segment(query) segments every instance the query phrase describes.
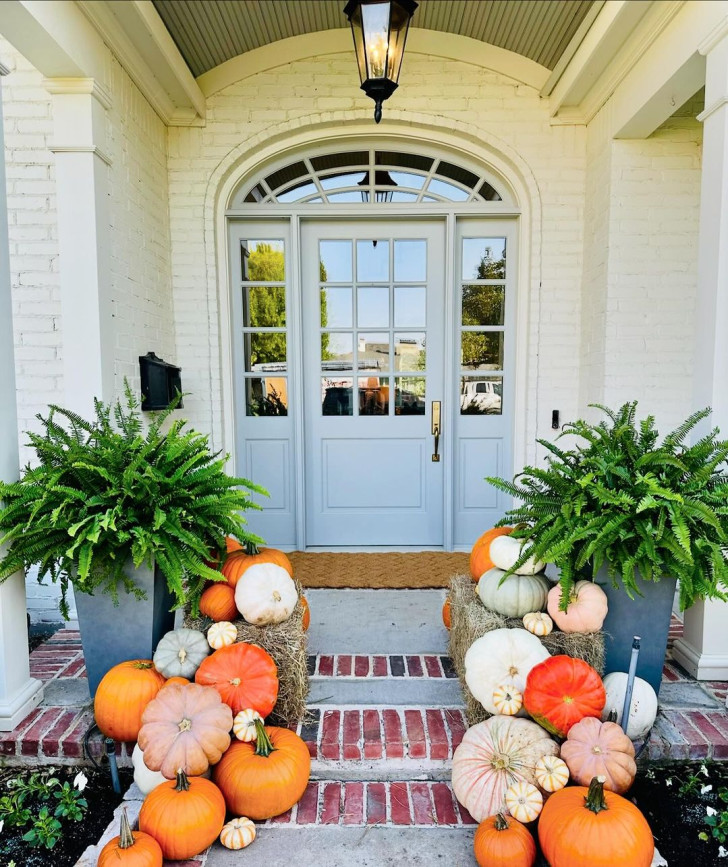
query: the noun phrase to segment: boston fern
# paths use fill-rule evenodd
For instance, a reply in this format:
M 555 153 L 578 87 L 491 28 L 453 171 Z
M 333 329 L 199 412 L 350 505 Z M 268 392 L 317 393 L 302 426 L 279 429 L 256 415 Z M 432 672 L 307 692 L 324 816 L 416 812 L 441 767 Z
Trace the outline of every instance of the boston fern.
M 68 618 L 67 592 L 69 580 L 80 593 L 109 592 L 116 599 L 119 581 L 128 592 L 143 594 L 123 568 L 131 558 L 135 566 L 156 564 L 164 575 L 178 607 L 189 600 L 195 608 L 205 581 L 221 577 L 205 563 L 225 550 L 225 535 L 235 535 L 241 542 L 261 540 L 247 532 L 241 511 L 260 507 L 251 501 L 250 492 L 267 493 L 247 480 L 226 475 L 223 456 L 209 451 L 208 437 L 187 428 L 185 420 L 173 420 L 166 431 L 162 429 L 175 405 L 159 414 L 145 432 L 138 411 L 139 404 L 126 383 L 124 404 L 119 400 L 112 408 L 96 400 L 94 421 L 88 421 L 67 410 L 52 405 L 47 418 L 38 415 L 44 432 L 28 434 L 39 462 L 24 469 L 20 482 L 0 485 L 0 544 L 10 545 L 0 562 L 0 582 L 20 569 L 38 565 L 41 576 L 47 573 L 61 584 L 61 613 Z
M 500 524 L 519 524 L 515 535 L 530 541 L 518 565 L 531 555 L 559 566 L 563 606 L 568 605 L 570 593 L 577 578 L 594 576 L 604 563 L 615 586 L 620 581 L 631 599 L 638 591 L 636 577 L 658 582 L 663 575 L 679 578 L 681 608 L 691 605 L 697 598 L 716 597 L 725 599 L 728 591 L 728 477 L 725 464 L 728 453 L 728 441 L 719 440 L 717 428 L 690 445 L 686 441 L 697 425 L 710 414 L 708 409 L 696 412 L 660 442 L 652 415 L 636 423 L 636 401 L 615 411 L 595 404 L 608 418 L 593 426 L 582 420 L 565 425 L 563 433 L 579 436 L 583 442 L 569 451 L 545 440 L 538 440 L 550 453 L 545 468 L 526 467 L 513 482 L 497 478 L 487 478 L 492 485 L 522 502 L 510 511 Z

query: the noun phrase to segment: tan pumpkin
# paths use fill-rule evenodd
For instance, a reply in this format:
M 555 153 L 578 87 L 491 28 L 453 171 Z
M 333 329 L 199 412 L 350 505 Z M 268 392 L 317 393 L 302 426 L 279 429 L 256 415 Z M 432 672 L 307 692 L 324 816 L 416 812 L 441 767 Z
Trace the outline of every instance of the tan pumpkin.
M 522 780 L 514 783 L 508 788 L 505 794 L 505 802 L 507 809 L 513 818 L 525 824 L 535 821 L 538 817 L 543 807 L 543 797 L 537 786 Z
M 508 617 L 521 617 L 529 612 L 545 608 L 550 585 L 542 575 L 523 574 L 515 574 L 505 577 L 505 571 L 494 567 L 482 575 L 477 585 L 478 596 L 486 608 Z M 495 540 L 493 544 L 498 541 L 511 541 L 507 535 Z
M 275 624 L 285 621 L 292 613 L 298 601 L 298 594 L 295 583 L 283 567 L 273 564 L 257 564 L 247 568 L 238 581 L 235 588 L 235 600 L 239 611 L 247 622 L 259 626 Z
M 569 780 L 569 769 L 565 762 L 557 756 L 544 756 L 536 763 L 535 772 L 536 781 L 540 788 L 549 793 L 557 791 L 566 786 Z
M 257 740 L 258 732 L 256 721 L 262 720 L 261 715 L 253 709 L 249 708 L 242 710 L 236 714 L 233 723 L 233 732 L 236 738 L 243 742 L 252 742 Z
M 207 639 L 208 643 L 213 649 L 217 650 L 223 647 L 229 646 L 235 643 L 238 637 L 237 628 L 232 622 L 226 621 L 221 621 L 211 625 L 207 633 Z
M 588 785 L 594 777 L 604 777 L 604 788 L 621 795 L 630 788 L 636 776 L 635 750 L 631 741 L 617 724 L 612 722 L 603 722 L 593 717 L 586 717 L 572 727 L 561 749 L 561 756 L 568 766 L 572 778 L 578 785 Z
M 523 696 L 519 691 L 509 684 L 501 684 L 494 690 L 493 701 L 498 714 L 510 716 L 517 714 L 521 710 L 523 703 Z
M 523 617 L 523 623 L 525 628 L 531 633 L 537 636 L 542 637 L 549 635 L 553 629 L 553 620 L 547 613 L 537 611 L 527 613 Z
M 233 850 L 239 850 L 247 847 L 256 839 L 256 827 L 252 820 L 246 817 L 240 817 L 233 819 L 225 824 L 220 834 L 220 842 L 225 848 Z
M 608 611 L 607 596 L 600 586 L 591 581 L 583 580 L 576 582 L 569 596 L 567 611 L 560 610 L 562 592 L 559 584 L 554 585 L 548 594 L 547 609 L 549 614 L 560 630 L 566 633 L 583 632 L 595 632 L 601 629 Z
M 479 822 L 503 810 L 506 791 L 513 782 L 522 781 L 535 784 L 534 768 L 541 756 L 558 754 L 558 746 L 540 726 L 529 720 L 498 715 L 475 725 L 466 731 L 462 741 L 455 751 L 452 766 L 452 786 L 458 801 L 468 810 L 475 820 Z

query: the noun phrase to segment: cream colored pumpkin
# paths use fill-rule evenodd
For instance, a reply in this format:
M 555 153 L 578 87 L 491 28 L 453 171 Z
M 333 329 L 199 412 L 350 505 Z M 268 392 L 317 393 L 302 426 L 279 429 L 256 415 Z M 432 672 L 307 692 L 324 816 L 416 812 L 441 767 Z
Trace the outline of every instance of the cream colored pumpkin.
M 232 622 L 226 621 L 219 621 L 211 625 L 207 633 L 207 639 L 209 646 L 216 650 L 231 645 L 237 641 L 237 628 Z
M 202 661 L 208 656 L 210 649 L 205 636 L 202 632 L 184 627 L 166 633 L 159 642 L 153 657 L 154 667 L 166 678 L 177 676 L 192 679 Z
M 504 571 L 511 570 L 523 553 L 524 540 L 514 539 L 511 535 L 505 535 L 494 538 L 490 544 L 489 555 L 494 566 Z M 514 573 L 521 575 L 532 575 L 542 571 L 545 567 L 545 562 L 529 557 Z
M 254 742 L 257 738 L 257 732 L 256 721 L 262 719 L 261 715 L 253 709 L 248 708 L 240 711 L 235 717 L 233 723 L 233 733 L 238 740 L 245 742 Z
M 626 733 L 631 740 L 636 741 L 645 738 L 651 729 L 656 719 L 658 708 L 658 700 L 654 690 L 650 684 L 637 676 L 634 683 L 628 726 Z M 614 672 L 605 676 L 603 681 L 606 693 L 606 702 L 602 715 L 602 720 L 608 720 L 612 712 L 616 713 L 616 722 L 621 726 L 628 675 L 623 672 Z
M 510 685 L 506 684 L 501 684 L 494 690 L 493 701 L 498 714 L 510 716 L 517 714 L 521 710 L 523 703 L 523 696 L 519 691 Z
M 294 582 L 284 567 L 269 563 L 260 563 L 248 567 L 239 579 L 235 589 L 235 600 L 237 608 L 248 623 L 261 626 L 283 622 L 291 615 L 298 601 L 298 593 Z
M 514 574 L 504 579 L 505 571 L 494 567 L 483 574 L 477 584 L 477 593 L 486 608 L 508 617 L 520 617 L 529 612 L 545 608 L 547 600 L 550 584 L 543 576 Z
M 553 620 L 560 630 L 567 633 L 582 632 L 595 632 L 601 629 L 608 610 L 608 603 L 606 594 L 598 585 L 591 581 L 583 580 L 576 582 L 569 597 L 568 611 L 559 610 L 562 596 L 560 584 L 554 585 L 548 594 L 547 609 Z
M 144 762 L 143 752 L 137 743 L 135 745 L 132 754 L 132 762 L 134 770 L 134 781 L 142 793 L 145 797 L 157 786 L 169 780 L 160 772 L 150 770 Z
M 498 713 L 493 698 L 495 689 L 506 682 L 523 694 L 527 677 L 532 668 L 549 657 L 549 653 L 538 638 L 522 628 L 501 628 L 487 633 L 472 644 L 465 656 L 465 677 L 467 685 L 475 699 L 481 703 L 486 711 L 492 714 Z M 525 711 L 519 711 L 520 715 L 525 715 Z
M 536 786 L 525 781 L 519 781 L 512 784 L 505 793 L 505 801 L 507 809 L 514 818 L 524 824 L 535 821 L 538 817 L 543 807 L 543 796 Z
M 536 783 L 545 791 L 551 793 L 557 791 L 566 786 L 569 779 L 569 769 L 565 762 L 558 756 L 543 756 L 536 765 L 535 770 Z
M 245 848 L 253 842 L 256 836 L 256 828 L 254 823 L 248 818 L 244 817 L 236 818 L 225 824 L 220 834 L 220 842 L 226 848 L 233 850 L 237 850 Z
M 543 755 L 558 755 L 558 746 L 540 726 L 529 720 L 497 715 L 468 729 L 453 756 L 452 771 L 452 786 L 457 799 L 470 813 L 477 822 L 504 810 L 506 792 L 513 782 L 524 781 L 535 785 L 534 767 Z
M 534 635 L 541 637 L 548 635 L 553 631 L 553 620 L 548 614 L 538 611 L 526 613 L 523 617 L 523 623 L 525 628 Z

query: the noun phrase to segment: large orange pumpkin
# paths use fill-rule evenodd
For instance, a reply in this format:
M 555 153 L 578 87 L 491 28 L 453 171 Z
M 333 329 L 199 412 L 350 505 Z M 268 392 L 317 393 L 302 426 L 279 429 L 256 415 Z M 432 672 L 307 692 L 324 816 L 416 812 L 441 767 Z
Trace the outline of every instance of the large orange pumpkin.
M 532 867 L 536 857 L 536 848 L 534 840 L 529 831 L 520 823 L 511 817 L 506 817 L 501 813 L 486 819 L 478 825 L 474 840 L 474 852 L 477 863 L 482 867 Z
M 148 834 L 141 831 L 132 832 L 125 807 L 121 812 L 120 835 L 111 839 L 100 852 L 97 863 L 97 867 L 163 867 L 163 857 L 162 850 L 158 842 Z
M 273 564 L 283 567 L 288 573 L 293 578 L 293 568 L 286 554 L 276 549 L 270 548 L 259 548 L 251 543 L 247 543 L 244 549 L 231 552 L 226 559 L 221 571 L 230 586 L 234 588 L 242 575 L 251 566 L 257 564 Z
M 469 564 L 470 566 L 470 572 L 473 580 L 478 581 L 483 574 L 493 568 L 493 563 L 490 557 L 490 545 L 494 538 L 505 535 L 510 535 L 514 529 L 513 527 L 498 527 L 490 529 L 480 536 L 475 543 L 471 551 Z
M 142 714 L 146 706 L 166 683 L 164 676 L 155 669 L 152 660 L 139 659 L 123 662 L 113 667 L 103 677 L 96 691 L 94 702 L 94 713 L 97 725 L 104 735 L 118 741 L 136 742 L 141 723 Z
M 195 680 L 198 684 L 216 687 L 223 701 L 231 708 L 234 715 L 245 708 L 252 708 L 264 717 L 268 716 L 276 704 L 278 693 L 278 683 L 277 668 L 273 659 L 263 648 L 244 642 L 239 642 L 217 650 L 205 659 L 195 674 Z
M 158 785 L 146 797 L 139 816 L 139 828 L 153 837 L 160 845 L 164 858 L 170 860 L 187 860 L 201 853 L 217 839 L 223 827 L 225 819 L 225 802 L 221 792 L 215 784 L 201 777 L 188 778 L 181 770 L 177 775 L 177 779 Z
M 557 655 L 546 659 L 532 668 L 527 677 L 523 700 L 524 708 L 535 721 L 549 732 L 563 738 L 567 735 L 571 727 L 585 717 L 595 717 L 599 718 L 606 702 L 606 694 L 600 675 L 585 661 L 564 655 Z
M 254 820 L 264 820 L 284 813 L 302 798 L 308 782 L 310 773 L 310 754 L 303 740 L 289 729 L 264 726 L 261 720 L 256 720 L 257 738 L 255 742 L 234 742 L 214 769 L 213 777 L 223 794 L 229 811 L 235 815 L 244 815 Z
M 588 788 L 581 786 L 570 786 L 557 791 L 548 798 L 540 817 L 538 828 L 539 841 L 545 858 L 552 867 L 651 867 L 654 851 L 653 837 L 647 821 L 635 805 L 621 796 L 603 789 L 604 778 L 595 777 Z
M 235 602 L 235 590 L 228 584 L 223 582 L 214 583 L 205 589 L 200 598 L 200 613 L 217 622 L 235 620 L 238 616 L 238 611 Z

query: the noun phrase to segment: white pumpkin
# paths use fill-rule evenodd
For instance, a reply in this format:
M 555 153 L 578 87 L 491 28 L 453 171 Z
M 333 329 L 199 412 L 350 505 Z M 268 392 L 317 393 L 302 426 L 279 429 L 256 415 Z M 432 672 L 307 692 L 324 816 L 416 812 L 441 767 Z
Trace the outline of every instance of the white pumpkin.
M 548 614 L 541 612 L 529 612 L 523 616 L 522 620 L 525 628 L 530 632 L 535 635 L 542 637 L 549 635 L 553 629 L 553 621 Z
M 248 708 L 240 711 L 235 717 L 233 723 L 233 733 L 238 740 L 244 742 L 252 742 L 257 740 L 258 732 L 256 722 L 262 718 L 256 710 Z
M 501 628 L 487 633 L 472 644 L 465 656 L 465 677 L 467 685 L 475 699 L 481 703 L 485 710 L 492 714 L 498 713 L 493 698 L 496 688 L 505 683 L 512 684 L 514 688 L 523 693 L 528 675 L 532 668 L 550 656 L 548 651 L 536 636 L 520 628 Z M 525 715 L 525 711 L 521 710 L 518 714 Z
M 199 631 L 183 627 L 166 633 L 159 642 L 153 657 L 154 666 L 166 679 L 177 675 L 191 680 L 202 661 L 208 656 L 210 649 L 205 635 Z
M 284 567 L 269 563 L 262 563 L 249 566 L 240 578 L 235 588 L 235 604 L 245 620 L 253 625 L 262 626 L 283 622 L 291 615 L 298 601 L 298 593 L 294 582 Z
M 514 574 L 504 579 L 505 571 L 494 567 L 483 574 L 477 584 L 477 593 L 486 608 L 508 617 L 519 618 L 530 612 L 545 609 L 547 601 L 550 584 L 543 576 Z
M 489 555 L 494 566 L 504 571 L 509 571 L 522 555 L 524 542 L 509 535 L 504 535 L 494 538 L 490 544 Z M 530 557 L 516 570 L 516 574 L 525 575 L 532 575 L 542 571 L 546 565 L 544 561 L 536 560 Z
M 155 788 L 160 784 L 169 780 L 160 772 L 150 770 L 144 762 L 144 754 L 138 744 L 135 744 L 132 754 L 132 762 L 134 770 L 133 778 L 137 786 L 145 797 Z M 206 772 L 200 775 L 208 780 L 211 775 L 209 768 Z
M 220 836 L 220 842 L 225 848 L 233 850 L 239 850 L 245 848 L 255 840 L 256 836 L 256 827 L 252 820 L 246 817 L 240 817 L 233 819 L 223 826 Z
M 219 621 L 211 625 L 207 633 L 207 640 L 210 646 L 216 650 L 226 646 L 230 646 L 237 641 L 237 628 L 234 623 L 227 621 Z
M 658 701 L 656 693 L 650 684 L 641 678 L 636 677 L 634 683 L 627 734 L 630 739 L 634 741 L 640 740 L 647 736 L 655 721 L 658 709 Z M 602 715 L 602 721 L 608 720 L 612 711 L 616 712 L 616 722 L 621 725 L 628 675 L 623 672 L 614 672 L 605 676 L 603 680 L 606 693 L 606 702 Z

